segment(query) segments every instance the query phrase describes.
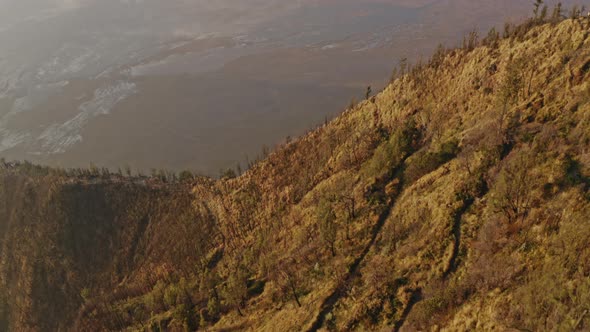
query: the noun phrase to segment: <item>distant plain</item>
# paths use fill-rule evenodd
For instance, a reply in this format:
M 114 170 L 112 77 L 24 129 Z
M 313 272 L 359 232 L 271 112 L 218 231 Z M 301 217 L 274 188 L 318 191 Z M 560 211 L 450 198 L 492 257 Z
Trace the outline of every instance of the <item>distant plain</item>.
M 256 158 L 263 147 L 281 143 L 289 136 L 299 135 L 341 112 L 353 98 L 363 98 L 367 85 L 378 91 L 387 83 L 392 69 L 405 57 L 414 62 L 427 57 L 441 41 L 450 46 L 457 45 L 470 30 L 477 29 L 483 34 L 494 25 L 500 29 L 505 21 L 517 21 L 530 13 L 530 0 L 423 0 L 305 1 L 247 0 L 234 4 L 230 1 L 173 0 L 79 1 L 4 0 L 0 2 L 0 93 L 0 158 L 27 160 L 55 166 L 72 167 L 95 165 L 114 169 L 126 166 L 146 172 L 153 168 L 188 169 L 210 175 Z

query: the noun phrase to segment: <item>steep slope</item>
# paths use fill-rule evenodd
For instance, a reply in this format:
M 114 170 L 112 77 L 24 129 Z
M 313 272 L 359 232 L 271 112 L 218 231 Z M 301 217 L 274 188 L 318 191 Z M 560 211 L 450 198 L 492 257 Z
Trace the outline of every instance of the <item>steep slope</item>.
M 589 20 L 577 18 L 551 23 L 532 21 L 509 28 L 504 39 L 492 33 L 481 45 L 467 39 L 464 49 L 439 50 L 429 62 L 404 71 L 383 92 L 343 112 L 337 119 L 278 149 L 240 177 L 219 180 L 195 179 L 190 185 L 114 176 L 80 176 L 24 165 L 2 169 L 0 193 L 0 329 L 21 330 L 252 330 L 273 331 L 362 330 L 582 330 L 590 328 L 590 224 L 590 57 Z
M 144 286 L 150 285 L 152 279 L 165 272 L 167 262 L 176 262 L 175 268 L 180 271 L 194 268 L 184 257 L 190 256 L 192 260 L 200 260 L 199 249 L 208 246 L 208 239 L 199 239 L 199 234 L 208 231 L 207 219 L 201 217 L 191 208 L 192 198 L 186 185 L 169 186 L 107 180 L 77 178 L 61 175 L 58 171 L 23 165 L 16 168 L 5 168 L 2 172 L 0 187 L 0 292 L 3 303 L 1 330 L 62 330 L 72 327 L 79 310 L 88 310 L 88 297 L 106 298 L 110 300 L 127 294 L 120 294 L 117 286 L 127 278 L 142 279 Z M 177 239 L 176 232 L 191 233 L 191 239 Z M 107 328 L 111 322 L 106 320 L 100 323 Z

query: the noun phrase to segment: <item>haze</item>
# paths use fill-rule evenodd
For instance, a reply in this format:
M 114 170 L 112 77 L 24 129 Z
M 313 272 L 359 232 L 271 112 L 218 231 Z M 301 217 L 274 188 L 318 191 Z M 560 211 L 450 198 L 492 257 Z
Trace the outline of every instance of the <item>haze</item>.
M 507 20 L 516 21 L 530 13 L 531 0 L 425 0 L 419 1 L 397 0 L 264 0 L 214 1 L 192 0 L 0 0 L 0 157 L 32 161 L 62 167 L 87 166 L 91 163 L 115 169 L 126 165 L 145 171 L 152 168 L 189 169 L 209 175 L 255 158 L 264 146 L 273 146 L 289 136 L 299 135 L 341 111 L 353 97 L 360 98 L 369 84 L 375 91 L 384 86 L 399 58 L 407 57 L 412 61 L 427 56 L 440 41 L 454 46 L 473 27 L 484 31 Z

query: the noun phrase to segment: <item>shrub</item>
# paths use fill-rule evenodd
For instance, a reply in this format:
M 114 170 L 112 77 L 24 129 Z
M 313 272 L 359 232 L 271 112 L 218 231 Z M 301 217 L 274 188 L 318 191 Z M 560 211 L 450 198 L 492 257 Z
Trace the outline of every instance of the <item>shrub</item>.
M 583 184 L 588 185 L 590 182 L 582 173 L 582 167 L 580 163 L 576 160 L 569 154 L 565 156 L 562 168 L 562 177 L 561 184 L 563 187 L 570 186 L 574 186 L 579 184 Z
M 192 331 L 196 330 L 197 326 L 196 321 L 196 315 L 190 306 L 183 304 L 176 306 L 173 312 L 172 316 L 177 323 L 182 326 L 185 331 Z
M 473 51 L 478 45 L 479 43 L 479 36 L 477 30 L 473 30 L 468 34 L 469 35 L 464 37 L 463 44 L 463 49 L 467 50 L 469 52 Z
M 183 170 L 185 171 L 181 171 L 178 176 L 179 181 L 184 182 L 188 182 L 193 180 L 194 178 L 194 176 L 192 172 L 188 170 Z
M 407 183 L 411 183 L 414 182 L 423 176 L 432 172 L 437 169 L 442 165 L 455 158 L 459 152 L 458 141 L 454 139 L 444 143 L 437 152 L 426 152 L 422 153 L 410 163 L 404 173 L 404 178 Z
M 214 321 L 218 319 L 220 312 L 220 304 L 219 299 L 216 293 L 214 292 L 213 291 L 209 298 L 207 304 L 207 312 L 206 318 L 210 321 Z
M 441 44 L 439 44 L 435 52 L 432 56 L 429 63 L 429 66 L 435 69 L 437 69 L 443 64 L 444 60 L 448 53 L 448 50 Z
M 562 222 L 562 226 L 558 233 L 548 245 L 552 247 L 560 247 L 559 250 L 549 251 L 544 260 L 544 265 L 528 274 L 531 275 L 522 286 L 517 289 L 512 311 L 510 317 L 514 324 L 532 330 L 578 331 L 587 330 L 590 323 L 590 318 L 588 314 L 590 299 L 590 280 L 587 276 L 590 272 L 590 251 L 587 244 L 590 239 L 590 209 L 577 206 L 580 211 L 568 215 Z
M 454 280 L 447 282 L 435 280 L 431 282 L 425 292 L 425 299 L 415 305 L 408 319 L 411 325 L 422 330 L 427 330 L 427 327 L 432 326 L 436 321 L 440 321 L 444 315 L 463 304 L 474 293 L 476 286 L 468 283 L 464 280 Z
M 91 293 L 89 288 L 83 288 L 80 293 L 80 295 L 84 301 L 84 302 L 88 302 L 91 296 Z
M 223 179 L 232 179 L 237 177 L 237 174 L 235 170 L 231 168 L 227 168 L 229 169 L 223 170 L 220 173 L 220 178 Z
M 404 123 L 401 129 L 396 130 L 385 143 L 381 144 L 375 151 L 373 157 L 367 162 L 366 171 L 368 176 L 379 179 L 385 176 L 391 176 L 391 172 L 409 155 L 413 153 L 417 147 L 422 134 L 418 128 L 414 119 L 412 117 Z
M 146 295 L 145 300 L 147 307 L 152 311 L 157 312 L 161 310 L 164 305 L 164 301 L 163 303 L 165 285 L 162 281 L 158 281 L 158 282 L 154 287 L 150 293 Z
M 175 284 L 173 284 L 168 287 L 167 288 L 164 293 L 164 301 L 165 305 L 169 308 L 175 307 L 177 303 L 177 299 L 180 292 L 178 288 Z
M 223 288 L 223 297 L 227 304 L 231 306 L 237 310 L 240 315 L 242 315 L 241 309 L 247 297 L 248 287 L 247 289 L 248 274 L 247 270 L 242 266 L 239 263 L 233 270 L 230 274 Z
M 527 153 L 521 153 L 521 154 L 507 161 L 507 163 L 500 172 L 495 188 L 495 193 L 493 205 L 499 213 L 500 212 L 508 223 L 513 223 L 525 217 L 531 207 L 532 201 L 532 196 L 530 193 L 534 186 L 534 182 L 530 175 L 529 171 L 535 164 L 535 158 Z
M 248 285 L 247 295 L 248 297 L 252 297 L 261 295 L 264 291 L 266 282 L 263 280 L 248 280 L 247 287 Z
M 487 37 L 483 39 L 483 45 L 484 45 L 490 48 L 495 49 L 499 47 L 500 34 L 496 29 L 494 26 L 488 33 Z

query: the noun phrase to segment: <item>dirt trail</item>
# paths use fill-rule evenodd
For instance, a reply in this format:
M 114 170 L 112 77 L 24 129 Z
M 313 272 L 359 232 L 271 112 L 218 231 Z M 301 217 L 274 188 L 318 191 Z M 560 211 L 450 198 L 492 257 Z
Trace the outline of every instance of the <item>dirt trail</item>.
M 452 230 L 453 235 L 454 239 L 453 244 L 453 251 L 447 268 L 442 275 L 443 279 L 447 279 L 452 273 L 456 271 L 457 267 L 457 259 L 459 254 L 461 243 L 461 221 L 463 216 L 467 211 L 473 205 L 475 201 L 474 199 L 468 199 L 463 202 L 463 206 L 455 212 L 453 225 Z
M 415 305 L 423 299 L 422 292 L 422 290 L 423 289 L 419 288 L 411 291 L 410 300 L 408 304 L 405 308 L 400 319 L 395 324 L 393 330 L 394 332 L 398 332 L 403 326 L 407 318 Z

